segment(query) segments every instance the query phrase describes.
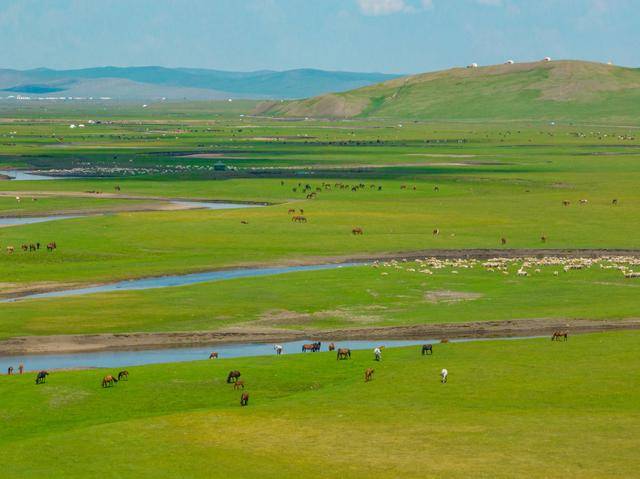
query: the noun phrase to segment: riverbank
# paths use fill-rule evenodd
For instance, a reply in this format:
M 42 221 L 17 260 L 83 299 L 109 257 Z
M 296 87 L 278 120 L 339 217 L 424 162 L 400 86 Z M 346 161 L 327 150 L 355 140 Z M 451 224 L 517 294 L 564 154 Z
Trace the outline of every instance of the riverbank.
M 309 338 L 322 341 L 333 340 L 394 340 L 432 338 L 437 339 L 486 338 L 551 335 L 555 330 L 568 330 L 570 335 L 583 333 L 640 329 L 640 317 L 617 320 L 604 320 L 553 318 L 549 319 L 541 318 L 501 321 L 486 321 L 459 323 L 429 324 L 409 326 L 314 330 L 297 330 L 245 327 L 228 328 L 212 331 L 151 333 L 129 333 L 16 337 L 0 342 L 0 355 L 12 355 L 62 353 L 180 347 L 198 345 L 233 343 L 272 343 Z

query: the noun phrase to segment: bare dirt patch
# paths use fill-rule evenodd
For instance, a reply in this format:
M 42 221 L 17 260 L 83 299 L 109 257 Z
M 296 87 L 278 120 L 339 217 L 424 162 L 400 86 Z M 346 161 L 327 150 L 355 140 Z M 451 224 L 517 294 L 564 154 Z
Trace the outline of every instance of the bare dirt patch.
M 435 291 L 427 291 L 424 295 L 425 301 L 433 304 L 444 303 L 455 303 L 463 301 L 473 300 L 481 298 L 483 295 L 479 293 L 464 292 L 445 290 L 439 290 Z

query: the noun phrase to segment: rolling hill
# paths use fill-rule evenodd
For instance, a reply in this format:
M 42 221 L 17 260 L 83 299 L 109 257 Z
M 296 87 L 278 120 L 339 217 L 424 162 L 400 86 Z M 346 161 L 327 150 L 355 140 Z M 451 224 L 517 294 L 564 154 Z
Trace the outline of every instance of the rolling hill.
M 151 67 L 102 67 L 74 70 L 54 70 L 42 68 L 24 71 L 0 69 L 0 94 L 45 95 L 81 97 L 110 97 L 116 99 L 151 99 L 161 97 L 193 100 L 206 99 L 246 98 L 265 99 L 302 98 L 332 92 L 349 90 L 391 79 L 398 75 L 370 73 L 337 72 L 309 69 L 282 71 L 231 72 L 201 69 Z
M 477 68 L 459 68 L 404 77 L 342 93 L 328 94 L 300 101 L 263 103 L 258 106 L 256 114 L 290 117 L 319 117 L 340 118 L 367 117 L 421 119 L 593 119 L 621 120 L 637 118 L 637 107 L 640 102 L 640 70 L 597 63 L 578 61 L 551 61 L 497 65 Z

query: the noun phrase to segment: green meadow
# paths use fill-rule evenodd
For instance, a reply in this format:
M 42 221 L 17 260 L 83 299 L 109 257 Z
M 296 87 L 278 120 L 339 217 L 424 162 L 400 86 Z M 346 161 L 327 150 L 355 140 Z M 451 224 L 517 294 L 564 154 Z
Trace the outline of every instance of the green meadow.
M 316 477 L 417 477 L 478 478 L 547 477 L 552 478 L 635 477 L 640 466 L 637 450 L 640 435 L 639 384 L 629 372 L 638 371 L 638 332 L 579 335 L 562 344 L 540 339 L 434 345 L 434 356 L 421 357 L 417 347 L 384 349 L 382 362 L 374 362 L 370 351 L 355 351 L 351 360 L 337 362 L 333 353 L 231 359 L 127 368 L 131 378 L 105 390 L 100 386 L 101 378 L 112 370 L 54 371 L 43 385 L 34 385 L 34 374 L 0 378 L 3 428 L 0 443 L 7 452 L 0 457 L 3 478 L 56 477 L 133 477 L 282 478 L 309 475 Z M 224 382 L 229 369 L 240 369 L 250 398 L 248 407 L 239 407 L 240 393 Z M 364 369 L 374 367 L 374 380 L 364 383 Z M 441 368 L 449 369 L 448 384 L 438 382 Z

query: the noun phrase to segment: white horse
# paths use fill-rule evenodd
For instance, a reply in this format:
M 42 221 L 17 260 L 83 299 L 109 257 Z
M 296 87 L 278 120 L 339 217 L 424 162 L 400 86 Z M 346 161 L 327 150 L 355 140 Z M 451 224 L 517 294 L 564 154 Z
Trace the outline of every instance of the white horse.
M 381 349 L 380 347 L 376 347 L 374 350 L 375 359 L 376 361 L 380 361 L 381 359 Z
M 446 369 L 442 369 L 441 374 L 441 381 L 442 383 L 446 383 L 447 382 L 448 370 Z
M 274 350 L 275 350 L 277 355 L 281 355 L 283 351 L 283 346 L 278 344 L 277 344 L 275 345 L 274 346 Z

